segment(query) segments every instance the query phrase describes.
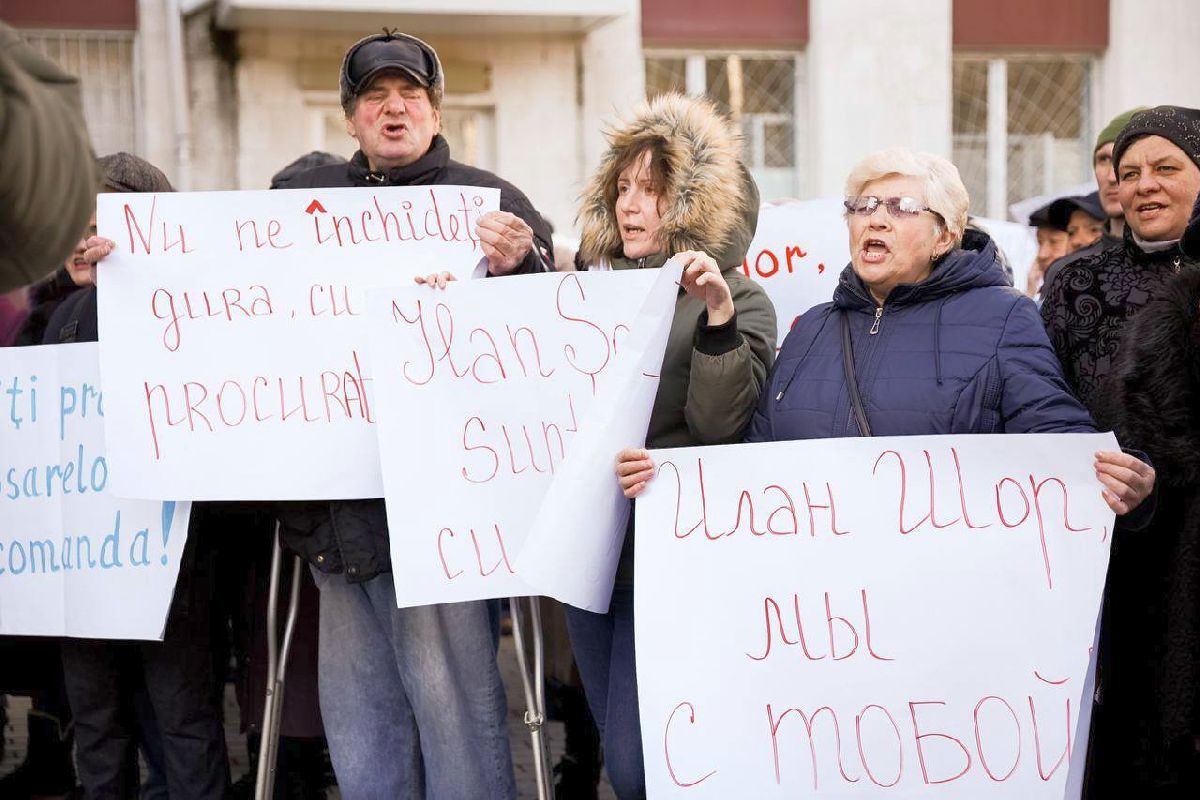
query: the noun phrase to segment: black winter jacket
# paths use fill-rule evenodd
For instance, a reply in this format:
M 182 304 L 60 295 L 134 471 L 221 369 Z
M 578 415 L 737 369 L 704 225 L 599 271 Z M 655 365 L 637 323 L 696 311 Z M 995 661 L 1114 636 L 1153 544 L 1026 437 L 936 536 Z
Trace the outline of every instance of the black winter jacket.
M 383 499 L 331 500 L 291 502 L 276 504 L 284 545 L 324 573 L 345 573 L 348 582 L 363 582 L 392 569 L 386 514 Z M 361 150 L 348 163 L 323 166 L 301 173 L 277 188 L 309 188 L 444 185 L 466 185 L 501 189 L 500 209 L 514 214 L 533 227 L 534 248 L 513 274 L 523 274 L 547 271 L 553 252 L 550 228 L 521 191 L 492 173 L 451 160 L 448 144 L 440 135 L 435 137 L 429 152 L 414 164 L 383 173 L 371 171 Z

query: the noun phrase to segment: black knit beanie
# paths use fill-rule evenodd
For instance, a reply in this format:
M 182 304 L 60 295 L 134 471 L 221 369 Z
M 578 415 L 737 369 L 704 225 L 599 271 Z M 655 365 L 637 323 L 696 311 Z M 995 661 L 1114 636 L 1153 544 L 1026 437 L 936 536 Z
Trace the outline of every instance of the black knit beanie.
M 1167 139 L 1182 149 L 1189 158 L 1200 168 L 1200 109 L 1162 105 L 1135 114 L 1118 137 L 1114 146 L 1113 155 L 1114 170 L 1119 168 L 1122 155 L 1134 141 L 1148 135 L 1157 135 Z

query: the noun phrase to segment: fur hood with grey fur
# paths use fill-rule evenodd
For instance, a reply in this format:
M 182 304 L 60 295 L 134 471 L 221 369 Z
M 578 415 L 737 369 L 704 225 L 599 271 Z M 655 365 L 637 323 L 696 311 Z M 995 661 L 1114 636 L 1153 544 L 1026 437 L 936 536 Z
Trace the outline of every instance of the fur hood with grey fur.
M 606 188 L 614 186 L 619 178 L 617 156 L 633 143 L 665 141 L 668 183 L 661 221 L 661 232 L 668 256 L 682 251 L 699 250 L 713 256 L 724 269 L 740 264 L 756 229 L 759 200 L 758 191 L 740 159 L 741 139 L 730 122 L 710 102 L 677 94 L 663 94 L 638 106 L 630 118 L 607 132 L 610 146 L 584 192 L 577 222 L 581 231 L 580 260 L 585 264 L 595 264 L 622 254 L 622 241 L 613 205 L 605 200 Z

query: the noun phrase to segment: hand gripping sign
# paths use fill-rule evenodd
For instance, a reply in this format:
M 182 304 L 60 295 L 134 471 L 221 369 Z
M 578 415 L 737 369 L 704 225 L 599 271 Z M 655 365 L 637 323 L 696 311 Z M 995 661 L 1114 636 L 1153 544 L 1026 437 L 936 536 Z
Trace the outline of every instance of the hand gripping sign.
M 1114 522 L 1092 470 L 1093 454 L 1116 446 L 1111 433 L 837 439 L 654 451 L 659 474 L 636 504 L 636 649 L 642 732 L 649 797 L 819 797 L 1077 798 L 1091 709 L 1090 668 Z

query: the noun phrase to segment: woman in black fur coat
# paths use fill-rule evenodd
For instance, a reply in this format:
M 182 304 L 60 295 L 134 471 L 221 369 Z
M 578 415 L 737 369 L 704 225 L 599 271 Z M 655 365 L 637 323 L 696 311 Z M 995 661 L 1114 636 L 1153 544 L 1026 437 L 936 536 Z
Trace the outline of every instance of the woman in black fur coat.
M 1097 696 L 1089 757 L 1086 798 L 1200 798 L 1200 204 L 1200 110 L 1162 106 L 1136 114 L 1117 139 L 1113 159 L 1127 226 L 1124 244 L 1063 268 L 1047 291 L 1042 314 L 1069 383 L 1102 427 L 1114 428 L 1123 447 L 1144 451 L 1157 471 L 1157 505 L 1148 526 L 1136 531 L 1119 524 L 1114 535 L 1101 631 Z

